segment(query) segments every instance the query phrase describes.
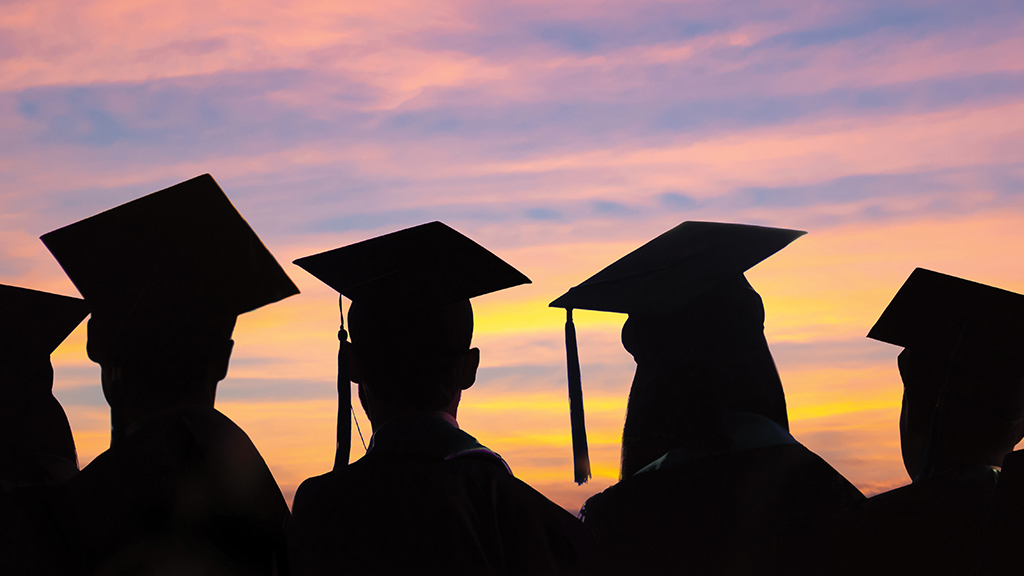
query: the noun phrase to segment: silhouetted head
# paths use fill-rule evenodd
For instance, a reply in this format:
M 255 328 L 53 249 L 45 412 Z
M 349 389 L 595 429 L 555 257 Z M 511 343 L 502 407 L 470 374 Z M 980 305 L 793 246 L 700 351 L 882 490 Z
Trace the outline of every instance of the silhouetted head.
M 763 334 L 764 312 L 761 300 L 742 275 L 693 301 L 692 305 L 673 315 L 659 316 L 632 313 L 622 329 L 622 343 L 635 359 L 637 367 L 629 398 L 623 435 L 622 476 L 627 477 L 668 451 L 699 438 L 714 443 L 718 415 L 724 411 L 742 411 L 760 414 L 788 429 L 788 423 L 783 388 Z
M 361 385 L 368 414 L 379 425 L 378 414 L 443 410 L 452 405 L 462 391 L 474 383 L 480 351 L 470 348 L 473 328 L 472 308 L 468 299 L 446 305 L 422 307 L 399 306 L 376 303 L 354 302 L 349 311 L 349 331 L 352 343 L 353 379 Z
M 958 465 L 983 465 L 998 466 L 1024 435 L 1024 359 L 1019 345 L 1009 345 L 1011 340 L 991 338 L 991 333 L 982 335 L 968 329 L 954 356 L 932 350 L 907 348 L 899 355 L 898 363 L 904 388 L 900 425 L 902 454 L 905 466 L 912 478 L 919 479 Z
M 461 391 L 473 385 L 480 351 L 470 348 L 473 327 L 472 298 L 529 282 L 528 278 L 490 251 L 441 222 L 430 222 L 295 260 L 294 262 L 353 302 L 349 314 L 350 347 L 343 341 L 342 362 L 352 356 L 348 367 L 338 366 L 341 372 L 348 371 L 351 380 L 360 384 L 360 398 L 375 428 L 391 417 L 407 412 L 444 410 L 454 415 Z
M 166 311 L 161 310 L 143 311 L 126 322 L 119 316 L 107 316 L 100 312 L 94 313 L 88 324 L 89 334 L 87 348 L 90 359 L 100 364 L 104 394 L 112 410 L 112 425 L 115 430 L 121 430 L 148 414 L 171 408 L 190 405 L 213 406 L 218 382 L 226 376 L 233 343 L 231 337 L 236 318 L 230 315 L 206 313 L 172 307 Z
M 967 280 L 919 268 L 912 273 L 869 332 L 869 337 L 905 348 L 897 362 L 905 386 L 900 423 L 902 454 L 907 471 L 915 481 L 961 464 L 998 466 L 1024 433 L 1024 296 Z
M 88 357 L 101 365 L 104 391 L 110 405 L 114 435 L 148 413 L 187 404 L 213 404 L 216 382 L 225 376 L 232 345 L 231 334 L 237 316 L 299 292 L 211 176 L 206 174 L 142 197 L 44 235 L 42 239 L 94 311 L 89 324 Z
M 707 411 L 746 409 L 765 413 L 785 427 L 786 417 L 781 387 L 763 336 L 764 311 L 760 298 L 750 287 L 742 274 L 804 234 L 800 231 L 739 224 L 687 221 L 664 233 L 616 261 L 553 301 L 550 305 L 567 309 L 567 351 L 575 465 L 578 484 L 590 476 L 582 411 L 582 398 L 574 383 L 579 372 L 572 309 L 581 309 L 625 313 L 630 317 L 623 329 L 623 344 L 638 360 L 623 436 L 623 478 L 676 446 L 679 439 L 691 433 L 709 434 Z M 721 390 L 701 389 L 717 385 Z

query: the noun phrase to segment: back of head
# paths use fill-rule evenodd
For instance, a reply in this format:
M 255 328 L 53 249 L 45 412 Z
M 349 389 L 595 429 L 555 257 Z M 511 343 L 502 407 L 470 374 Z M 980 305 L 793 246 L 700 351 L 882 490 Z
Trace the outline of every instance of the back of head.
M 687 221 L 656 237 L 569 290 L 549 305 L 567 309 L 567 350 L 574 457 L 578 484 L 590 475 L 582 413 L 582 399 L 572 313 L 575 308 L 630 314 L 623 332 L 623 343 L 638 361 L 624 432 L 623 476 L 628 476 L 643 457 L 687 434 L 674 431 L 683 409 L 696 416 L 703 412 L 689 407 L 711 406 L 716 414 L 720 409 L 764 411 L 785 426 L 785 411 L 780 384 L 770 393 L 761 393 L 766 381 L 779 381 L 763 338 L 763 305 L 742 274 L 805 233 L 801 231 L 739 224 Z M 684 390 L 668 390 L 669 382 L 685 381 Z M 695 425 L 693 432 L 705 429 Z
M 297 293 L 297 289 L 209 173 L 141 197 L 44 235 L 42 239 L 93 310 L 88 348 L 90 358 L 102 364 L 106 379 L 121 382 L 115 391 L 104 383 L 110 404 L 141 401 L 149 411 L 195 393 L 193 385 L 208 386 L 210 364 L 226 369 L 226 353 L 230 352 L 230 337 L 236 316 Z
M 236 319 L 235 315 L 169 306 L 140 312 L 126 321 L 116 316 L 112 317 L 97 312 L 89 321 L 89 337 L 87 347 L 90 359 L 110 369 L 116 370 L 119 379 L 125 386 L 117 394 L 129 396 L 121 399 L 152 408 L 169 407 L 210 392 L 210 373 L 225 362 L 231 348 L 231 338 Z
M 479 244 L 445 224 L 434 221 L 298 259 L 294 262 L 353 302 L 349 314 L 352 350 L 362 374 L 350 373 L 344 345 L 339 357 L 339 393 L 349 378 L 361 384 L 359 395 L 374 425 L 389 418 L 372 405 L 378 398 L 400 412 L 444 409 L 454 402 L 459 390 L 472 385 L 472 379 L 460 377 L 461 385 L 455 387 L 452 360 L 468 348 L 472 330 L 472 314 L 468 299 L 530 282 L 523 274 Z M 336 467 L 348 465 L 351 405 L 339 404 Z M 475 379 L 475 364 L 470 376 Z
M 696 299 L 693 304 L 673 315 L 657 316 L 636 314 L 630 316 L 623 328 L 622 342 L 638 363 L 636 375 L 631 389 L 623 435 L 622 477 L 627 477 L 668 451 L 698 439 L 714 443 L 718 415 L 725 411 L 743 411 L 762 415 L 788 428 L 784 396 L 780 380 L 763 333 L 764 312 L 761 299 L 742 276 Z
M 377 398 L 396 407 L 418 411 L 439 410 L 449 405 L 459 390 L 454 377 L 454 371 L 458 358 L 470 348 L 473 326 L 472 308 L 468 300 L 437 306 L 415 306 L 369 300 L 353 302 L 348 315 L 353 352 L 358 360 L 363 381 Z

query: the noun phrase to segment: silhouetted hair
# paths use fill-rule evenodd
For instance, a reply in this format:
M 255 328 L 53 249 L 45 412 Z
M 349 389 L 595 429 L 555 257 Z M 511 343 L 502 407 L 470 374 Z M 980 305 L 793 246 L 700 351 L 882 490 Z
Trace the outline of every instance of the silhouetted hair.
M 454 378 L 454 368 L 459 357 L 470 348 L 473 326 L 472 307 L 467 299 L 442 306 L 405 306 L 388 303 L 353 301 L 349 311 L 349 329 L 354 353 L 359 361 L 364 382 L 376 396 L 392 404 L 422 410 L 438 410 L 450 404 L 458 390 Z
M 967 325 L 953 353 L 909 347 L 899 356 L 899 368 L 908 394 L 912 394 L 935 405 L 931 436 L 932 450 L 939 450 L 951 443 L 970 444 L 980 451 L 1012 450 L 1019 439 L 1019 421 L 1024 415 L 1024 351 L 1020 331 L 1014 327 L 994 327 L 991 322 L 976 320 Z M 926 467 L 934 464 L 927 459 L 921 466 Z M 922 475 L 927 476 L 930 470 L 922 470 Z
M 740 275 L 719 289 L 702 296 L 679 314 L 661 316 L 631 315 L 623 327 L 622 342 L 637 362 L 637 370 L 630 393 L 623 435 L 622 477 L 628 477 L 658 457 L 699 437 L 713 444 L 720 412 L 743 411 L 763 415 L 788 429 L 784 392 L 763 332 L 764 310 L 760 297 Z

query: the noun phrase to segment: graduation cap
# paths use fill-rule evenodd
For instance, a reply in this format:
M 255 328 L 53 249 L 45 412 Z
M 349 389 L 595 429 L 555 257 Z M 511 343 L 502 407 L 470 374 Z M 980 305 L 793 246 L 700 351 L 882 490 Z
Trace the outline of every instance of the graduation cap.
M 299 291 L 208 173 L 132 201 L 46 234 L 41 239 L 95 312 L 112 317 L 122 328 L 138 316 L 159 315 L 162 321 L 173 323 L 206 316 L 233 317 L 295 294 Z
M 76 298 L 7 285 L 0 285 L 0 347 L 5 351 L 22 350 L 43 352 L 47 355 L 51 354 L 81 322 L 89 313 L 89 309 L 84 300 Z
M 572 319 L 572 309 L 651 315 L 669 315 L 682 311 L 696 299 L 731 281 L 739 279 L 745 271 L 781 249 L 806 232 L 793 230 L 736 224 L 686 221 L 621 258 L 553 301 L 549 306 L 567 309 L 566 341 L 575 480 L 580 485 L 591 476 L 585 428 L 580 370 L 575 329 Z
M 441 305 L 467 299 L 530 282 L 526 276 L 483 247 L 441 222 L 431 222 L 318 254 L 297 259 L 294 263 L 353 301 L 369 301 Z
M 384 304 L 397 307 L 430 307 L 446 305 L 530 282 L 529 278 L 485 248 L 441 222 L 431 222 L 296 260 L 293 262 L 353 302 Z M 347 465 L 349 457 L 350 419 L 346 413 L 343 419 L 339 403 L 337 445 L 335 470 Z M 339 355 L 338 391 L 340 404 L 342 398 L 349 397 L 349 378 L 343 355 Z M 343 340 L 347 337 L 342 329 L 338 337 Z
M 1024 295 L 917 267 L 905 282 L 866 336 L 870 338 L 898 346 L 954 356 L 966 338 L 994 343 L 1011 339 L 1013 345 L 1019 345 L 1024 327 Z

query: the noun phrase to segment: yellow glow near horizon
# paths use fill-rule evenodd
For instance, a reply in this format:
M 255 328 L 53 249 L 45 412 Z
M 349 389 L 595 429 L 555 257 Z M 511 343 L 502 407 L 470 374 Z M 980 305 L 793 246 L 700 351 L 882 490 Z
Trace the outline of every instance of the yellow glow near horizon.
M 990 214 L 956 222 L 932 222 L 843 229 L 803 238 L 747 273 L 765 301 L 768 342 L 778 347 L 785 343 L 858 342 L 916 261 L 926 260 L 922 235 L 941 243 L 949 235 L 969 237 L 981 247 L 993 235 L 1024 238 L 1011 215 Z M 566 508 L 577 508 L 591 491 L 570 485 L 571 456 L 564 374 L 563 311 L 546 307 L 561 288 L 545 284 L 488 296 L 476 305 L 476 344 L 482 348 L 483 367 L 506 369 L 535 365 L 552 367 L 543 390 L 514 391 L 485 378 L 466 394 L 459 417 L 466 429 L 507 458 L 519 477 L 559 497 Z M 270 401 L 236 399 L 218 402 L 218 407 L 249 432 L 289 497 L 304 478 L 326 471 L 331 466 L 337 402 L 333 396 L 337 319 L 336 293 L 313 287 L 304 294 L 241 317 L 236 330 L 236 358 L 262 359 L 257 363 L 236 362 L 221 390 L 233 391 L 233 379 L 296 379 L 317 384 L 318 399 Z M 869 492 L 905 483 L 894 433 L 901 395 L 894 348 L 890 360 L 853 366 L 789 365 L 783 357 L 780 369 L 786 392 L 792 429 L 810 447 L 829 455 L 834 447 L 816 441 L 818 431 L 835 430 L 844 434 L 845 453 L 831 457 L 834 465 Z M 614 483 L 618 474 L 619 440 L 633 362 L 617 340 L 625 315 L 578 310 L 575 315 L 584 363 L 584 392 L 595 479 L 590 490 Z M 85 323 L 54 353 L 58 392 L 84 386 L 98 386 L 98 368 L 84 357 Z M 110 442 L 106 408 L 71 409 L 83 466 Z M 948 264 L 930 264 L 944 271 L 976 270 L 978 278 L 1009 288 L 1024 283 L 1024 275 L 1015 269 L 996 269 L 958 257 L 970 250 L 947 251 Z M 577 284 L 601 267 L 590 259 L 567 268 L 566 261 L 546 260 L 533 265 L 544 275 L 550 266 Z M 607 370 L 614 369 L 618 379 L 617 391 L 600 391 Z M 621 254 L 622 245 L 600 245 L 594 252 Z M 868 414 L 888 414 L 872 425 L 866 419 Z M 353 459 L 363 452 L 353 433 Z M 574 244 L 565 253 L 587 252 L 586 246 Z M 855 247 L 873 253 L 847 257 Z M 606 367 L 597 373 L 587 362 L 599 362 Z M 370 427 L 360 410 L 361 423 L 368 436 Z M 69 369 L 84 376 L 61 377 Z M 861 463 L 873 459 L 881 469 Z M 890 251 L 889 245 L 901 245 L 901 252 Z

